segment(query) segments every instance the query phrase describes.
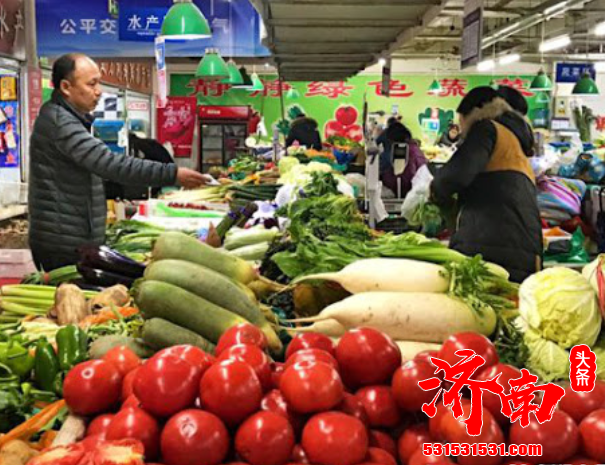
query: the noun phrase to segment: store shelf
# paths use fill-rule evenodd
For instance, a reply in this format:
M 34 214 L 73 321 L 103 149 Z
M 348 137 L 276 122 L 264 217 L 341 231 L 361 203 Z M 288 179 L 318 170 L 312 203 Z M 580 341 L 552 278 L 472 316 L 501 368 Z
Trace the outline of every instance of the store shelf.
M 0 207 L 0 221 L 2 221 L 23 215 L 27 213 L 27 206 L 23 205 L 13 205 L 6 207 Z

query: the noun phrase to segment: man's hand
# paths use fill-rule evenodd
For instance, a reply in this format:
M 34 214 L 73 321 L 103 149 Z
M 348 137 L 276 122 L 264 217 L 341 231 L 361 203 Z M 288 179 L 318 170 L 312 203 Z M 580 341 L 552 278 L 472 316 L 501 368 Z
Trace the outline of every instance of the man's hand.
M 177 171 L 177 180 L 179 185 L 187 189 L 191 189 L 199 187 L 205 185 L 209 180 L 207 176 L 202 174 L 197 171 L 186 168 L 179 167 Z

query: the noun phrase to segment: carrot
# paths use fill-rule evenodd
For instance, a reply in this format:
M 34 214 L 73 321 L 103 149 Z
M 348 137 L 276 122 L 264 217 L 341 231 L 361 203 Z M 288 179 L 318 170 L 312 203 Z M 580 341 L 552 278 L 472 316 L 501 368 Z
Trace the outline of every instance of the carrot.
M 26 440 L 38 432 L 51 421 L 54 417 L 58 415 L 62 409 L 66 406 L 66 401 L 62 399 L 49 405 L 38 413 L 4 435 L 0 436 L 0 449 L 7 443 L 14 439 Z
M 79 325 L 82 327 L 87 327 L 95 325 L 99 325 L 105 323 L 108 321 L 119 319 L 111 309 L 108 309 L 87 317 L 80 321 Z M 135 315 L 139 313 L 138 309 L 131 307 L 124 307 L 116 309 L 116 310 L 122 317 L 127 318 Z
M 43 434 L 38 442 L 29 445 L 34 448 L 41 451 L 50 447 L 51 447 L 58 433 L 58 432 L 53 430 L 49 430 L 44 433 Z

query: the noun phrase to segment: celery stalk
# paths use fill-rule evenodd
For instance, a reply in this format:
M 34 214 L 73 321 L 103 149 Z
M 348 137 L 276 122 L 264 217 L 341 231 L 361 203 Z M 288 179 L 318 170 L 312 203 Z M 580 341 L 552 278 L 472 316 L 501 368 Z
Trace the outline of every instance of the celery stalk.
M 41 309 L 24 306 L 24 305 L 1 301 L 0 303 L 0 307 L 4 312 L 23 316 L 38 315 L 45 315 L 49 309 Z

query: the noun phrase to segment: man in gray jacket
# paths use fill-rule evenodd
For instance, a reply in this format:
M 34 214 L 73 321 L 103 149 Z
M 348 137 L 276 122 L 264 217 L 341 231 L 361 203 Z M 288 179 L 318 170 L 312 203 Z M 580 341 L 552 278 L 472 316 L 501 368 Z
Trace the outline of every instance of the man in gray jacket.
M 106 179 L 125 184 L 142 184 L 157 187 L 179 184 L 186 188 L 193 188 L 204 184 L 206 179 L 201 173 L 171 164 L 165 164 L 112 153 L 103 142 L 91 135 L 92 118 L 90 114 L 96 107 L 102 94 L 100 81 L 101 73 L 96 63 L 85 55 L 69 54 L 61 57 L 54 63 L 52 77 L 54 88 L 52 99 L 43 106 L 35 123 L 30 144 L 29 205 L 29 241 L 36 266 L 46 271 L 76 263 L 78 259 L 76 249 L 83 244 L 102 244 L 105 238 L 106 216 L 106 201 L 102 179 Z

